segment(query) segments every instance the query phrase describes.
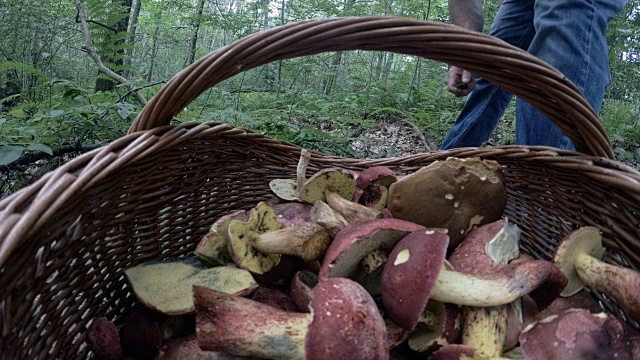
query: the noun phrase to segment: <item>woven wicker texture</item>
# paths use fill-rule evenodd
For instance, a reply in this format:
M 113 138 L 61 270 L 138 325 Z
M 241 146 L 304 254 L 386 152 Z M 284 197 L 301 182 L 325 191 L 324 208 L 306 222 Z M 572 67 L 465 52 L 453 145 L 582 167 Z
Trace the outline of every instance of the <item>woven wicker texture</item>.
M 592 109 L 574 86 L 548 65 L 496 39 L 443 24 L 408 19 L 367 17 L 304 21 L 248 36 L 207 56 L 180 72 L 152 99 L 134 123 L 129 134 L 104 147 L 85 154 L 44 175 L 39 181 L 0 202 L 0 352 L 3 359 L 85 358 L 88 354 L 84 331 L 93 317 L 102 316 L 117 320 L 136 303 L 121 270 L 147 261 L 189 254 L 217 217 L 239 208 L 248 209 L 271 195 L 268 184 L 271 179 L 294 176 L 301 148 L 249 131 L 214 122 L 169 125 L 171 118 L 207 88 L 239 72 L 270 61 L 332 50 L 375 49 L 406 53 L 460 65 L 529 100 L 561 126 L 582 152 L 567 152 L 545 147 L 513 146 L 461 149 L 374 160 L 350 159 L 313 152 L 307 176 L 322 168 L 337 166 L 357 170 L 383 164 L 403 174 L 448 156 L 496 159 L 505 169 L 509 198 L 505 214 L 523 229 L 523 251 L 549 260 L 559 239 L 577 226 L 594 225 L 603 231 L 608 252 L 607 262 L 637 269 L 640 265 L 640 251 L 638 215 L 640 200 L 640 173 L 612 159 L 612 148 Z M 605 309 L 638 328 L 611 300 L 594 292 Z

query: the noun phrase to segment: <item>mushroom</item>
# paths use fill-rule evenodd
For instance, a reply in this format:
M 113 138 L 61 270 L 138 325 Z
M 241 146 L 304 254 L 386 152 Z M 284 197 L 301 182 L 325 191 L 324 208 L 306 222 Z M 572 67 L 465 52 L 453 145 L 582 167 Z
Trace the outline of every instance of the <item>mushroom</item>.
M 87 331 L 87 341 L 89 348 L 96 358 L 98 360 L 115 360 L 122 359 L 122 352 L 118 330 L 113 322 L 110 321 L 105 317 L 94 318 Z
M 484 225 L 471 231 L 460 245 L 452 254 L 449 260 L 457 271 L 472 275 L 489 276 L 505 267 L 510 261 L 519 257 L 519 247 L 520 229 L 514 224 L 510 224 L 506 218 Z M 489 357 L 498 357 L 505 351 L 509 350 L 517 344 L 517 337 L 512 333 L 519 334 L 518 324 L 522 325 L 522 316 L 520 298 L 513 303 L 494 307 L 462 307 L 463 328 L 462 337 L 462 344 L 473 347 L 479 354 Z M 507 343 L 509 325 L 511 325 L 512 335 Z M 517 316 L 512 316 L 511 324 L 507 324 L 510 312 Z M 563 288 L 557 288 L 555 297 L 561 292 Z M 546 294 L 553 297 L 555 294 Z M 516 343 L 512 342 L 515 337 Z
M 227 232 L 228 224 L 233 220 L 246 221 L 250 215 L 245 211 L 239 210 L 225 215 L 214 222 L 209 231 L 198 244 L 194 252 L 195 255 L 203 262 L 210 266 L 218 266 L 232 264 L 233 262 L 227 250 Z
M 244 296 L 249 296 L 258 288 L 257 284 L 249 272 L 231 265 L 209 268 L 205 268 L 198 259 L 194 257 L 148 262 L 125 270 L 125 275 L 137 299 L 147 307 L 167 315 L 180 315 L 193 314 L 194 310 L 191 288 L 194 284 L 212 288 L 222 292 Z
M 314 222 L 326 228 L 333 239 L 349 222 L 345 218 L 330 207 L 327 203 L 318 200 L 314 204 L 310 211 L 309 217 L 309 221 Z
M 399 325 L 411 329 L 415 326 L 426 304 L 429 299 L 466 306 L 487 307 L 508 304 L 530 292 L 533 298 L 559 293 L 566 284 L 566 279 L 552 263 L 542 260 L 538 260 L 507 266 L 487 276 L 470 275 L 444 268 L 446 250 L 448 243 L 448 236 L 444 233 L 446 229 L 425 229 L 411 232 L 395 245 L 383 270 L 382 283 L 383 303 L 391 319 Z M 336 276 L 334 267 L 332 276 Z
M 525 326 L 531 323 L 542 319 L 559 311 L 572 308 L 577 309 L 585 309 L 593 313 L 597 313 L 602 311 L 602 309 L 598 302 L 588 293 L 585 288 L 577 293 L 568 297 L 558 297 L 545 309 L 539 312 L 530 311 L 530 317 L 525 316 Z M 527 306 L 523 306 L 523 309 L 527 310 Z M 525 305 L 524 301 L 522 305 Z
M 500 219 L 506 206 L 506 191 L 502 169 L 496 161 L 473 158 L 462 159 L 448 158 L 444 161 L 437 161 L 406 176 L 391 185 L 389 189 L 388 208 L 395 218 L 406 220 L 431 228 L 447 228 L 449 232 L 451 250 L 455 248 L 472 228 Z
M 411 232 L 423 228 L 422 226 L 403 220 L 388 218 L 382 219 L 364 220 L 347 225 L 343 230 L 338 233 L 327 250 L 324 257 L 319 274 L 319 278 L 340 277 L 354 278 L 360 277 L 361 261 L 370 253 L 377 250 L 382 250 L 389 253 L 398 241 Z
M 449 304 L 431 299 L 427 303 L 427 305 L 416 327 L 409 337 L 408 344 L 411 349 L 418 352 L 431 352 L 444 345 L 456 343 L 459 339 L 461 327 L 459 306 L 453 304 Z
M 585 309 L 566 309 L 531 324 L 524 329 L 520 336 L 520 347 L 525 359 L 535 360 L 542 359 L 633 359 L 640 354 L 634 353 L 638 348 L 634 344 L 640 340 L 637 338 L 633 339 L 630 334 L 626 333 L 624 324 L 619 320 L 604 313 L 594 314 Z
M 196 300 L 197 338 L 200 348 L 209 351 L 219 351 L 239 355 L 273 359 L 339 359 L 347 353 L 350 359 L 388 359 L 385 324 L 371 296 L 360 286 L 352 280 L 341 278 L 323 280 L 315 287 L 313 299 L 310 305 L 312 313 L 290 313 L 247 299 L 232 296 L 201 287 L 194 287 L 194 296 Z
M 158 313 L 154 312 L 147 308 L 138 306 L 125 317 L 123 326 L 120 330 L 120 341 L 124 358 L 142 358 L 140 359 L 150 358 L 157 353 L 162 343 L 162 334 L 160 326 L 158 322 Z
M 309 221 L 310 216 L 310 212 L 312 207 L 310 204 L 306 204 L 295 202 L 288 202 L 275 205 L 271 207 L 276 214 L 277 221 L 281 223 L 285 227 L 294 227 Z
M 273 193 L 281 199 L 289 201 L 296 201 L 300 199 L 300 192 L 303 186 L 304 186 L 306 171 L 311 155 L 306 149 L 302 149 L 297 168 L 297 174 L 296 179 L 275 179 L 270 182 L 269 185 Z
M 312 204 L 319 200 L 325 201 L 325 194 L 327 190 L 336 193 L 345 199 L 352 199 L 356 189 L 356 182 L 353 175 L 350 171 L 339 168 L 327 168 L 319 171 L 306 181 L 300 191 L 300 200 Z
M 312 272 L 307 270 L 303 270 L 296 273 L 291 281 L 290 294 L 291 299 L 294 303 L 300 312 L 310 312 L 309 305 L 311 302 L 313 295 L 313 288 L 318 284 L 318 276 Z
M 327 191 L 326 196 L 326 201 L 331 208 L 344 217 L 344 218 L 349 224 L 357 221 L 381 218 L 383 215 L 381 211 L 376 209 L 365 206 L 348 200 L 337 193 L 332 191 Z
M 207 351 L 202 350 L 198 345 L 195 333 L 193 334 L 173 339 L 163 344 L 160 349 L 154 360 L 241 360 L 258 359 L 251 357 L 238 356 L 234 355 L 217 352 Z
M 280 261 L 280 254 L 295 255 L 306 261 L 318 259 L 323 255 L 331 240 L 329 234 L 325 228 L 315 223 L 307 222 L 292 227 L 284 228 L 277 220 L 276 215 L 272 208 L 261 202 L 256 207 L 251 209 L 249 219 L 245 222 L 233 220 L 229 223 L 227 232 L 228 240 L 228 250 L 235 264 L 256 274 L 263 274 L 275 266 Z
M 359 199 L 359 203 L 367 207 L 372 208 L 378 210 L 382 210 L 386 207 L 388 199 L 388 188 L 381 185 L 373 184 L 364 190 L 360 198 Z
M 640 295 L 637 290 L 640 286 L 640 273 L 629 269 L 607 264 L 603 260 L 606 250 L 602 244 L 602 237 L 597 227 L 587 226 L 573 231 L 564 238 L 557 247 L 554 259 L 555 264 L 568 277 L 569 283 L 560 296 L 570 296 L 581 290 L 586 285 L 595 290 L 603 293 L 612 298 L 636 320 L 640 322 Z
M 356 179 L 356 184 L 357 188 L 353 201 L 378 210 L 383 210 L 386 206 L 388 198 L 388 189 L 391 184 L 397 181 L 397 179 L 393 171 L 389 168 L 385 166 L 374 166 L 366 169 L 361 172 Z

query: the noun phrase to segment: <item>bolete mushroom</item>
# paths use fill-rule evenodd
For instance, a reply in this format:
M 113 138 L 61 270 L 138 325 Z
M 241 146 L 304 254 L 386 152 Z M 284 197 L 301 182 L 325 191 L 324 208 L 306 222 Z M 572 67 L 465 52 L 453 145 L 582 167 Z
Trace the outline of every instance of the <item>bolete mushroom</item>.
M 390 186 L 387 206 L 395 218 L 406 220 L 431 228 L 445 228 L 449 229 L 450 246 L 453 250 L 474 226 L 478 226 L 498 220 L 502 215 L 507 203 L 504 174 L 499 164 L 492 160 L 448 158 L 444 161 L 436 161 L 397 181 Z
M 586 285 L 595 290 L 603 293 L 612 298 L 636 320 L 640 322 L 640 294 L 637 290 L 640 286 L 640 275 L 637 271 L 608 264 L 602 261 L 606 251 L 602 244 L 602 237 L 597 227 L 586 226 L 569 233 L 558 245 L 554 258 L 555 265 L 568 277 L 569 283 L 560 296 L 569 296 L 578 292 Z
M 297 174 L 296 179 L 275 179 L 270 182 L 269 185 L 273 193 L 278 197 L 284 200 L 291 201 L 296 201 L 300 200 L 300 192 L 304 185 L 306 174 L 306 170 L 310 160 L 311 156 L 310 152 L 305 149 L 302 149 L 297 168 Z
M 363 220 L 382 218 L 383 216 L 382 211 L 362 205 L 348 200 L 337 193 L 332 191 L 327 191 L 326 196 L 326 201 L 329 206 L 338 213 L 343 216 L 348 223 L 351 223 Z
M 365 274 L 364 270 L 366 265 L 361 263 L 370 253 L 378 251 L 390 252 L 398 241 L 411 232 L 423 228 L 422 226 L 403 220 L 387 218 L 383 219 L 364 220 L 347 225 L 343 230 L 338 233 L 327 250 L 324 257 L 319 274 L 319 278 L 343 277 L 361 280 Z M 379 284 L 379 277 L 371 282 Z
M 318 276 L 312 272 L 307 270 L 303 270 L 296 273 L 291 281 L 290 294 L 291 299 L 294 303 L 299 311 L 305 313 L 310 311 L 309 306 L 313 296 L 313 290 L 318 282 Z
M 277 221 L 281 223 L 285 227 L 293 227 L 310 221 L 310 212 L 313 205 L 295 202 L 289 202 L 287 203 L 282 203 L 272 206 L 272 208 L 276 214 Z
M 385 166 L 374 166 L 366 169 L 361 172 L 356 179 L 356 183 L 357 189 L 353 201 L 378 210 L 383 210 L 386 206 L 388 199 L 388 189 L 391 184 L 397 181 L 397 179 L 393 171 L 389 168 Z
M 154 360 L 259 360 L 259 359 L 251 357 L 238 356 L 219 352 L 205 351 L 201 349 L 198 345 L 195 333 L 190 335 L 170 340 L 167 342 L 162 344 L 160 350 Z
M 319 200 L 326 201 L 325 194 L 328 191 L 334 192 L 345 199 L 353 199 L 356 188 L 356 182 L 353 175 L 350 171 L 339 168 L 327 168 L 319 171 L 306 181 L 300 191 L 300 200 L 312 204 Z
M 386 330 L 384 322 L 373 300 L 365 290 L 352 280 L 341 278 L 322 280 L 314 289 L 314 295 L 310 306 L 313 313 L 290 313 L 247 299 L 235 297 L 204 288 L 194 286 L 194 296 L 196 300 L 197 338 L 200 348 L 209 351 L 219 351 L 239 355 L 273 359 L 339 359 L 347 353 L 350 359 L 388 359 L 388 352 L 386 345 Z
M 383 303 L 390 317 L 400 326 L 414 327 L 429 298 L 442 302 L 468 306 L 487 307 L 508 304 L 530 292 L 533 296 L 545 296 L 560 292 L 566 284 L 566 279 L 552 263 L 542 260 L 538 260 L 507 266 L 487 276 L 470 275 L 446 269 L 444 265 L 448 238 L 443 229 L 427 229 L 412 232 L 396 244 L 383 270 L 382 283 Z M 398 311 L 397 317 L 391 317 L 394 310 Z
M 110 321 L 105 317 L 98 317 L 93 320 L 87 331 L 87 341 L 89 348 L 96 358 L 98 360 L 117 360 L 122 358 L 122 351 L 120 343 L 120 339 L 118 331 L 114 323 Z
M 201 240 L 194 251 L 195 255 L 209 266 L 218 266 L 232 264 L 233 262 L 227 250 L 227 230 L 229 223 L 233 220 L 246 221 L 250 215 L 245 211 L 241 209 L 218 218 L 211 227 L 209 231 Z
M 178 315 L 193 314 L 194 310 L 191 287 L 196 284 L 205 287 L 209 287 L 226 293 L 249 296 L 259 287 L 249 272 L 232 265 L 209 268 L 205 268 L 197 258 L 193 257 L 148 262 L 125 270 L 125 275 L 137 299 L 147 307 L 167 315 Z
M 585 309 L 566 309 L 531 324 L 524 329 L 520 336 L 520 347 L 525 359 L 529 360 L 566 359 L 637 359 L 638 354 L 632 353 L 638 350 L 636 344 L 640 339 L 633 339 L 626 333 L 624 324 L 614 317 L 603 313 L 594 314 Z
M 307 222 L 292 227 L 284 228 L 277 220 L 276 215 L 272 208 L 262 202 L 255 207 L 251 209 L 249 219 L 245 222 L 233 220 L 228 225 L 228 250 L 234 262 L 240 267 L 257 274 L 262 274 L 270 270 L 279 262 L 281 254 L 293 255 L 301 258 L 306 261 L 318 259 L 323 255 L 331 240 L 329 234 L 325 228 L 315 223 Z
M 442 346 L 456 343 L 459 338 L 461 329 L 460 310 L 457 305 L 444 303 L 432 299 L 429 300 L 421 318 L 409 337 L 408 344 L 411 349 L 418 352 L 431 352 Z
M 504 268 L 510 261 L 519 257 L 519 249 L 520 229 L 514 224 L 509 223 L 507 219 L 502 219 L 473 229 L 465 239 L 452 254 L 449 260 L 457 271 L 468 274 L 482 276 L 488 276 Z M 516 345 L 513 341 L 507 343 L 509 312 L 519 313 L 521 319 L 521 299 L 516 299 L 514 303 L 493 307 L 462 307 L 463 330 L 462 335 L 462 344 L 473 347 L 480 354 L 487 357 L 498 357 L 505 351 L 509 350 Z M 561 292 L 563 288 L 556 288 L 555 297 Z M 515 320 L 512 316 L 512 328 Z M 548 297 L 555 295 L 547 293 Z
M 349 222 L 341 215 L 334 210 L 326 203 L 322 201 L 316 201 L 310 211 L 309 217 L 309 221 L 314 222 L 326 228 L 333 239 Z

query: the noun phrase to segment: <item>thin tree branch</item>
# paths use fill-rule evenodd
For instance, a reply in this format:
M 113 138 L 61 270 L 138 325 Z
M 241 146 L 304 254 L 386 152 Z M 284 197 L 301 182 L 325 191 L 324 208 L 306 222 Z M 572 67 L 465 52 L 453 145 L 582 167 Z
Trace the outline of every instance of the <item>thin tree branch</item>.
M 127 92 L 121 96 L 119 98 L 115 103 L 120 102 L 129 95 L 134 92 L 160 84 L 166 83 L 169 80 L 161 80 L 151 83 L 150 83 L 131 89 Z
M 98 66 L 98 70 L 114 80 L 118 81 L 119 83 L 124 84 L 134 93 L 141 104 L 146 105 L 147 101 L 145 97 L 139 92 L 134 89 L 132 90 L 132 86 L 127 79 L 107 68 L 91 45 L 92 42 L 86 18 L 83 0 L 76 0 L 76 3 L 78 11 L 78 17 L 82 26 L 82 29 L 85 36 L 85 42 L 82 47 L 89 55 Z

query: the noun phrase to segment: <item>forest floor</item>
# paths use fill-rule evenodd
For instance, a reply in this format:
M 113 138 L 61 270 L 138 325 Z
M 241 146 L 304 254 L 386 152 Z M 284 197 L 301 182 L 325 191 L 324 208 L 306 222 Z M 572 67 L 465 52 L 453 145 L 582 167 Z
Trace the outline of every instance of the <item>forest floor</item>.
M 378 128 L 367 129 L 360 135 L 368 140 L 364 141 L 359 140 L 352 143 L 351 149 L 364 153 L 364 158 L 378 158 L 388 153 L 391 146 L 394 151 L 393 156 L 402 156 L 437 150 L 439 145 L 434 139 L 427 136 L 423 137 L 412 126 L 408 126 L 400 122 L 382 122 Z M 489 147 L 501 144 L 503 136 L 499 130 L 492 135 L 486 146 Z M 639 171 L 640 171 L 640 161 L 621 161 Z

